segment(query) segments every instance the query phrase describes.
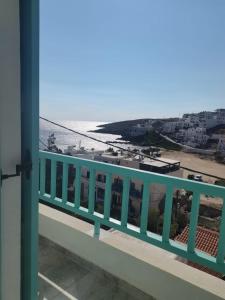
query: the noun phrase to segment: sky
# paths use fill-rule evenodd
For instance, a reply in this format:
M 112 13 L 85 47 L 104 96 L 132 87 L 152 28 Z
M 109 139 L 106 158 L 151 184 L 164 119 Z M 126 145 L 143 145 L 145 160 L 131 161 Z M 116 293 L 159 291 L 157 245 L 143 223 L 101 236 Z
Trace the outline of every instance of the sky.
M 213 110 L 220 107 L 225 107 L 225 0 L 40 0 L 40 111 L 41 115 L 57 120 L 71 120 L 114 121 L 141 118 L 180 117 L 186 112 L 197 112 L 203 110 Z

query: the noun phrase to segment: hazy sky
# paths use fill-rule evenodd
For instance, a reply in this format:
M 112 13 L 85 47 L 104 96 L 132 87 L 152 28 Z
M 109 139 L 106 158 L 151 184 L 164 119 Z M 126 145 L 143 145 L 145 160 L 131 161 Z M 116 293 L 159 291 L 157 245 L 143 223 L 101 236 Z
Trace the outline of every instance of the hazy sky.
M 225 0 L 41 0 L 40 25 L 40 78 L 41 114 L 57 120 L 85 120 L 108 121 L 149 117 L 157 117 L 180 116 L 185 112 L 192 112 L 202 110 L 212 110 L 219 107 L 225 107 Z

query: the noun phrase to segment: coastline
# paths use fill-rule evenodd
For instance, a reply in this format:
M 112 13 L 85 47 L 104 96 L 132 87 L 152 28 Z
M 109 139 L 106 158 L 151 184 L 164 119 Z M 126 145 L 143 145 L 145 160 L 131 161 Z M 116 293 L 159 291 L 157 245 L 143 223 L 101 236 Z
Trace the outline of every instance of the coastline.
M 102 128 L 89 132 L 108 134 L 120 135 L 121 137 L 116 139 L 117 144 L 121 142 L 119 141 L 125 141 L 128 145 L 128 143 L 141 147 L 155 147 L 162 148 L 170 150 L 174 150 L 178 151 L 182 150 L 182 147 L 176 143 L 167 139 L 158 133 L 154 128 L 147 133 L 142 135 L 135 136 L 131 136 L 127 134 L 127 133 L 132 122 L 132 124 L 136 124 L 137 120 L 133 120 L 135 121 L 127 121 L 116 123 L 111 123 L 104 125 L 98 126 Z M 119 128 L 120 124 L 120 123 L 124 125 L 120 127 Z
M 93 132 L 112 134 L 120 134 L 121 138 L 117 139 L 116 142 L 120 143 L 120 140 L 126 141 L 127 143 L 131 143 L 138 146 L 145 147 L 156 146 L 160 148 L 162 152 L 162 156 L 166 158 L 177 159 L 180 161 L 182 166 L 193 169 L 196 169 L 197 165 L 199 172 L 203 172 L 207 173 L 223 178 L 225 177 L 225 164 L 220 163 L 216 161 L 214 155 L 208 156 L 210 155 L 202 154 L 190 153 L 183 151 L 182 147 L 176 149 L 176 145 L 175 148 L 172 143 L 165 143 L 165 141 L 160 135 L 156 133 L 154 136 L 154 142 L 152 143 L 150 142 L 151 138 L 150 136 L 146 141 L 146 136 L 130 137 L 125 134 L 125 128 L 118 128 L 119 123 L 111 123 L 109 124 L 98 126 L 101 127 Z M 203 180 L 210 183 L 214 183 L 215 179 L 211 177 L 203 176 Z M 184 178 L 186 178 L 190 172 L 184 170 Z M 156 139 L 160 137 L 161 139 L 157 144 Z M 128 123 L 130 126 L 130 121 L 127 121 Z M 122 123 L 127 123 L 125 121 Z

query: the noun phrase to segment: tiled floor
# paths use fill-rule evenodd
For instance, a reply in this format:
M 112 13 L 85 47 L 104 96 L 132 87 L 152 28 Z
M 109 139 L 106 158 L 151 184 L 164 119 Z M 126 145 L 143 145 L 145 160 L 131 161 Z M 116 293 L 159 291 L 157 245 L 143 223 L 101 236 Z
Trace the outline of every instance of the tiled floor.
M 67 299 L 76 300 L 74 299 L 83 300 L 126 300 L 151 300 L 152 298 L 141 291 L 118 279 L 91 264 L 72 254 L 61 247 L 42 237 L 40 237 L 39 246 L 39 299 L 44 300 L 69 300 Z

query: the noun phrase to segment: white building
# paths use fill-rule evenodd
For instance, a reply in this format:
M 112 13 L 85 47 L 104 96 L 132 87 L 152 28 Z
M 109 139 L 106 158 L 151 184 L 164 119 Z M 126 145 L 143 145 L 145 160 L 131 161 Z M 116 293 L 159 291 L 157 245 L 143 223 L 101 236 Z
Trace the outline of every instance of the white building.
M 217 147 L 217 151 L 218 151 L 225 154 L 225 137 L 221 137 L 219 140 Z
M 190 146 L 195 147 L 199 146 L 204 145 L 206 144 L 209 138 L 209 137 L 206 133 L 206 128 L 199 127 L 195 128 L 193 127 L 185 130 L 184 129 L 179 131 L 176 135 L 176 138 L 180 141 Z
M 172 133 L 172 134 L 176 132 L 176 133 L 180 131 L 181 130 L 190 128 L 194 126 L 194 123 L 192 122 L 188 119 L 180 119 L 180 120 L 173 122 L 166 122 L 163 126 L 162 131 L 165 133 Z
M 225 124 L 225 109 L 218 109 L 214 112 L 210 111 L 203 111 L 199 113 L 193 114 L 184 114 L 182 118 L 184 120 L 188 122 L 192 123 L 193 126 L 199 126 L 203 127 L 207 129 L 214 127 L 218 125 Z
M 197 114 L 184 114 L 182 118 L 183 121 L 188 123 L 192 126 L 190 127 L 195 126 L 199 126 L 199 118 Z
M 141 160 L 137 158 L 127 157 L 127 155 L 122 154 L 118 154 L 116 157 L 114 153 L 107 152 L 100 155 L 95 156 L 95 160 L 108 163 L 141 170 L 183 178 L 183 172 L 180 168 L 180 162 L 178 161 L 165 158 L 160 158 L 161 161 L 158 161 L 146 158 Z M 143 189 L 143 182 L 134 178 L 130 184 L 130 196 L 129 196 L 132 206 L 138 216 L 141 208 L 141 200 Z M 165 195 L 166 191 L 166 187 L 163 185 L 154 183 L 149 185 L 149 189 L 150 201 L 151 208 L 158 208 L 159 203 Z M 122 202 L 123 179 L 116 175 L 112 175 L 112 206 L 114 205 L 119 207 Z M 105 190 L 106 178 L 105 174 L 97 172 L 96 177 L 96 203 L 103 203 Z M 82 171 L 82 180 L 81 187 L 82 201 L 86 202 L 88 198 L 88 194 L 89 178 L 90 175 L 88 170 L 83 168 Z
M 178 130 L 180 127 L 180 123 L 178 122 L 166 122 L 163 126 L 162 131 L 165 133 L 175 133 L 177 129 Z
M 217 117 L 218 125 L 223 124 L 225 124 L 225 109 L 217 109 L 216 112 Z
M 198 114 L 200 125 L 201 123 L 201 126 L 208 129 L 216 126 L 217 124 L 218 126 L 217 114 L 214 112 L 207 111 L 203 111 Z

